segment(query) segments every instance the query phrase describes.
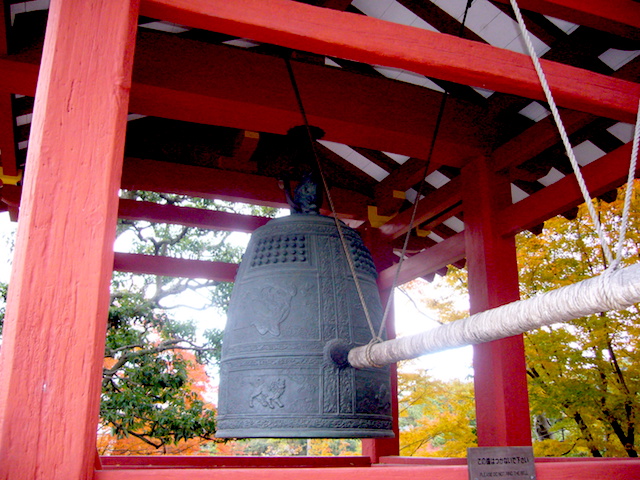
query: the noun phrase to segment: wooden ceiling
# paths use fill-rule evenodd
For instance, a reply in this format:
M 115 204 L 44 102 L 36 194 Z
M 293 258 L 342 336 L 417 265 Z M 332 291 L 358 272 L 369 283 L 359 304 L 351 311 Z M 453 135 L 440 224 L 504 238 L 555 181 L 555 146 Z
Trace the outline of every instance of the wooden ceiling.
M 289 59 L 309 122 L 326 133 L 316 147 L 330 182 L 338 214 L 355 227 L 377 229 L 399 248 L 408 229 L 416 190 L 423 193 L 409 247 L 415 261 L 407 266 L 401 280 L 428 275 L 464 258 L 464 215 L 460 191 L 460 169 L 473 158 L 488 157 L 495 170 L 506 175 L 512 186 L 513 204 L 504 210 L 503 233 L 511 235 L 527 228 L 535 231 L 544 220 L 556 214 L 572 215 L 581 200 L 567 160 L 528 57 L 519 52 L 518 40 L 507 40 L 513 33 L 513 15 L 507 0 L 474 0 L 464 30 L 460 24 L 466 0 L 376 0 L 317 0 L 302 2 L 284 0 L 213 2 L 190 0 L 143 0 L 135 56 L 122 188 L 178 193 L 284 207 L 285 201 L 277 179 L 300 172 L 287 131 L 303 122 L 286 64 Z M 521 0 L 527 25 L 542 53 L 543 64 L 566 126 L 593 195 L 610 198 L 610 192 L 624 182 L 630 149 L 630 132 L 640 91 L 640 3 L 635 1 Z M 0 161 L 3 169 L 2 208 L 16 211 L 20 172 L 24 171 L 48 2 L 4 0 L 0 30 Z M 136 218 L 135 205 L 127 207 L 128 218 Z

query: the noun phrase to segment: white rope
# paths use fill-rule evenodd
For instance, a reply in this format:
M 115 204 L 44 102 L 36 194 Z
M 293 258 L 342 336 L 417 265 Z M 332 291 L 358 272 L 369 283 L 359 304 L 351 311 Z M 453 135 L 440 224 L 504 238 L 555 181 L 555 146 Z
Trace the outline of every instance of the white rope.
M 349 351 L 348 360 L 354 368 L 368 368 L 387 365 L 403 360 L 413 359 L 426 354 L 472 344 L 477 344 L 500 339 L 523 333 L 540 327 L 606 311 L 624 309 L 640 302 L 640 263 L 617 270 L 608 270 L 596 277 L 535 296 L 529 299 L 518 301 L 459 320 L 421 333 L 392 340 L 365 347 L 357 347 Z
M 597 233 L 608 265 L 612 264 L 614 260 L 590 196 L 588 189 L 580 171 L 580 167 L 577 161 L 550 89 L 534 48 L 519 8 L 515 0 L 510 0 L 515 15 L 528 51 L 532 61 L 558 129 L 568 157 L 574 172 L 584 199 L 592 221 Z
M 615 258 L 610 268 L 617 269 L 622 257 L 622 253 L 630 216 L 631 204 L 633 193 L 634 180 L 637 162 L 639 144 L 640 142 L 640 102 L 639 100 L 638 110 L 634 132 L 630 165 L 627 181 L 623 211 L 621 219 L 620 226 L 615 254 Z

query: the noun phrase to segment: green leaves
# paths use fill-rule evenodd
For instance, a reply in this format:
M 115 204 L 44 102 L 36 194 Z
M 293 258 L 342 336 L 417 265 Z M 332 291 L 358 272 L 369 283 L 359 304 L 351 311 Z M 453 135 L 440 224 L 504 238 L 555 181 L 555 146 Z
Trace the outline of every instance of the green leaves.
M 403 367 L 399 376 L 399 423 L 401 434 L 400 439 L 401 455 L 412 456 L 466 457 L 466 449 L 477 444 L 475 425 L 475 405 L 472 382 L 468 381 L 453 380 L 446 382 L 434 379 L 424 370 L 404 371 Z
M 538 329 L 525 335 L 531 409 L 533 415 L 545 417 L 551 424 L 552 440 L 535 445 L 537 454 L 556 455 L 637 456 L 639 445 L 635 432 L 640 410 L 640 365 L 638 308 L 581 318 L 567 324 Z M 543 232 L 537 236 L 527 233 L 518 236 L 518 250 L 520 269 L 521 295 L 527 297 L 589 278 L 603 271 L 607 266 L 596 235 L 582 205 L 575 220 L 568 220 L 558 217 L 546 222 Z M 621 199 L 611 203 L 595 202 L 611 245 L 615 244 L 621 211 Z M 640 222 L 638 215 L 632 215 L 630 228 L 624 246 L 625 257 L 623 263 L 638 262 Z M 637 203 L 640 190 L 636 181 L 635 197 Z
M 212 439 L 215 433 L 215 422 L 214 413 L 206 408 L 194 374 L 198 372 L 198 359 L 190 350 L 197 352 L 205 348 L 193 346 L 180 351 L 182 342 L 175 338 L 159 342 L 153 341 L 154 335 L 146 337 L 132 328 L 124 333 L 122 327 L 110 329 L 108 336 L 113 355 L 107 358 L 107 364 L 114 363 L 110 368 L 105 368 L 100 416 L 103 424 L 110 426 L 114 434 L 120 438 L 133 435 L 156 448 L 197 437 Z M 133 336 L 138 341 L 136 345 L 129 343 Z M 214 357 L 214 353 L 202 353 Z

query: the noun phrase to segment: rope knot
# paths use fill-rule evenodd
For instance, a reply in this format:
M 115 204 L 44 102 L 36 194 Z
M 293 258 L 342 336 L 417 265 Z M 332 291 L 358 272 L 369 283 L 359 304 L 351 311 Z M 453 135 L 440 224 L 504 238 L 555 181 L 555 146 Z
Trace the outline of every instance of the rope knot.
M 371 350 L 374 345 L 381 343 L 383 341 L 379 336 L 375 336 L 365 347 L 364 355 L 367 363 L 370 367 L 375 368 L 382 368 L 384 365 L 379 365 L 374 362 L 371 355 Z

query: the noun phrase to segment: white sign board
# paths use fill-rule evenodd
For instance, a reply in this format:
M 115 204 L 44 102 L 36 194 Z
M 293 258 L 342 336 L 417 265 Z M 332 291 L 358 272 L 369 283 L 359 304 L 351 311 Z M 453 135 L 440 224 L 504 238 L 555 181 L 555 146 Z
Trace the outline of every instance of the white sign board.
M 532 447 L 479 447 L 475 448 L 469 448 L 467 458 L 468 462 L 469 480 L 535 480 L 536 478 L 533 451 Z

